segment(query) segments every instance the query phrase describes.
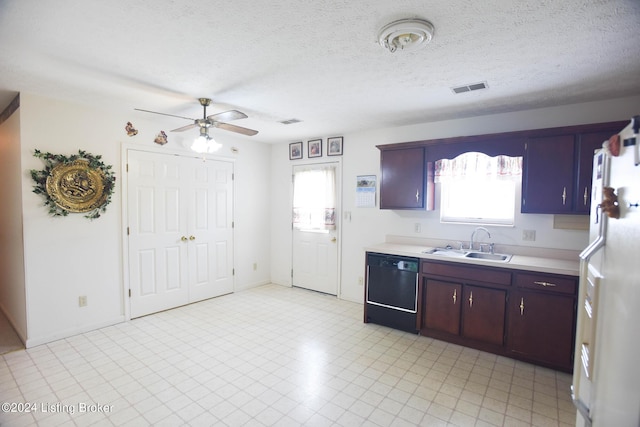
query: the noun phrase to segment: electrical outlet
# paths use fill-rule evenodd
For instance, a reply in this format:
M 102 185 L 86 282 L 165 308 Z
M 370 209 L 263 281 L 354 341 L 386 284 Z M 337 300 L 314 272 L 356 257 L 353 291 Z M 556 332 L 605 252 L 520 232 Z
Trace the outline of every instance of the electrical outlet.
M 362 276 L 361 275 L 358 279 L 358 284 L 359 286 L 363 286 L 364 282 L 364 280 Z
M 85 296 L 79 296 L 78 302 L 79 306 L 79 307 L 83 307 L 87 306 L 87 297 Z
M 535 241 L 536 239 L 536 231 L 534 230 L 523 230 L 522 236 L 522 240 L 525 241 Z
M 258 264 L 257 263 L 253 263 L 253 271 L 257 271 L 258 267 Z
M 421 233 L 421 224 L 419 223 L 415 223 L 414 226 L 414 232 L 417 233 Z

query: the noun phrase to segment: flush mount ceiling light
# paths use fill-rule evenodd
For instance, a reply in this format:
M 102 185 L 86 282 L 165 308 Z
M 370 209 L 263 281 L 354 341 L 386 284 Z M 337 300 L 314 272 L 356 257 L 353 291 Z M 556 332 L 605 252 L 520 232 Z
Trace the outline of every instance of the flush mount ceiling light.
M 428 21 L 420 19 L 403 19 L 390 23 L 381 29 L 378 35 L 378 41 L 380 45 L 393 53 L 398 49 L 403 50 L 414 50 L 427 44 L 431 41 L 434 33 L 434 26 Z

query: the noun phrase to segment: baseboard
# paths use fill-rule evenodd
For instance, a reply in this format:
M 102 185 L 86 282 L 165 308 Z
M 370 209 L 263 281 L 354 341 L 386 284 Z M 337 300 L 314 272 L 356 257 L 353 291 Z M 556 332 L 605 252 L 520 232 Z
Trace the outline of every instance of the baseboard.
M 14 318 L 10 315 L 8 313 L 4 306 L 0 305 L 0 310 L 6 318 L 22 342 L 26 346 L 27 337 L 26 336 L 26 331 L 24 331 L 17 327 L 17 323 Z
M 28 338 L 25 343 L 25 348 L 30 348 L 73 336 L 121 323 L 125 322 L 127 318 L 123 315 L 112 319 L 88 325 L 78 328 L 71 328 L 47 336 L 32 338 Z
M 265 285 L 271 283 L 270 281 L 259 281 L 261 282 L 256 282 L 235 287 L 234 292 L 237 292 L 246 290 L 254 288 Z

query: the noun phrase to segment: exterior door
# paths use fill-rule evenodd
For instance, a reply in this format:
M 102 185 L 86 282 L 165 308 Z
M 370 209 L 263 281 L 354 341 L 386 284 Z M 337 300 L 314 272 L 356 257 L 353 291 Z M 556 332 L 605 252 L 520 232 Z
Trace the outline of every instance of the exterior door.
M 293 246 L 293 266 L 292 285 L 337 296 L 338 288 L 338 224 L 340 176 L 338 162 L 294 167 Z
M 130 150 L 128 154 L 128 225 L 130 304 L 130 313 L 132 318 L 168 309 L 233 291 L 232 260 L 232 163 Z

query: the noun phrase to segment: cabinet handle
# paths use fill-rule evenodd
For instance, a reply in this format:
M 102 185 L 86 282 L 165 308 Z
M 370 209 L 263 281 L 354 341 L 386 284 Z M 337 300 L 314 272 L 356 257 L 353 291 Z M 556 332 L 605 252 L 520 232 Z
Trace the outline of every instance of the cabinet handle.
M 416 199 L 416 202 L 419 202 L 419 191 L 417 188 L 416 193 L 416 197 L 415 195 Z
M 589 187 L 585 186 L 584 195 L 584 206 L 586 206 L 588 201 L 588 188 Z
M 534 284 L 539 285 L 545 287 L 554 287 L 558 286 L 556 284 L 544 281 L 535 281 Z
M 566 187 L 567 186 L 563 187 L 563 191 L 562 196 L 563 205 L 567 204 L 566 203 Z
M 524 298 L 521 298 L 520 305 L 519 305 L 521 316 L 523 315 L 525 305 L 524 307 Z
M 457 291 L 458 290 L 454 289 L 453 295 L 452 299 L 453 297 L 453 302 L 455 305 L 457 298 Z
M 472 308 L 473 300 L 473 296 L 472 292 L 470 292 L 469 301 L 469 307 Z

